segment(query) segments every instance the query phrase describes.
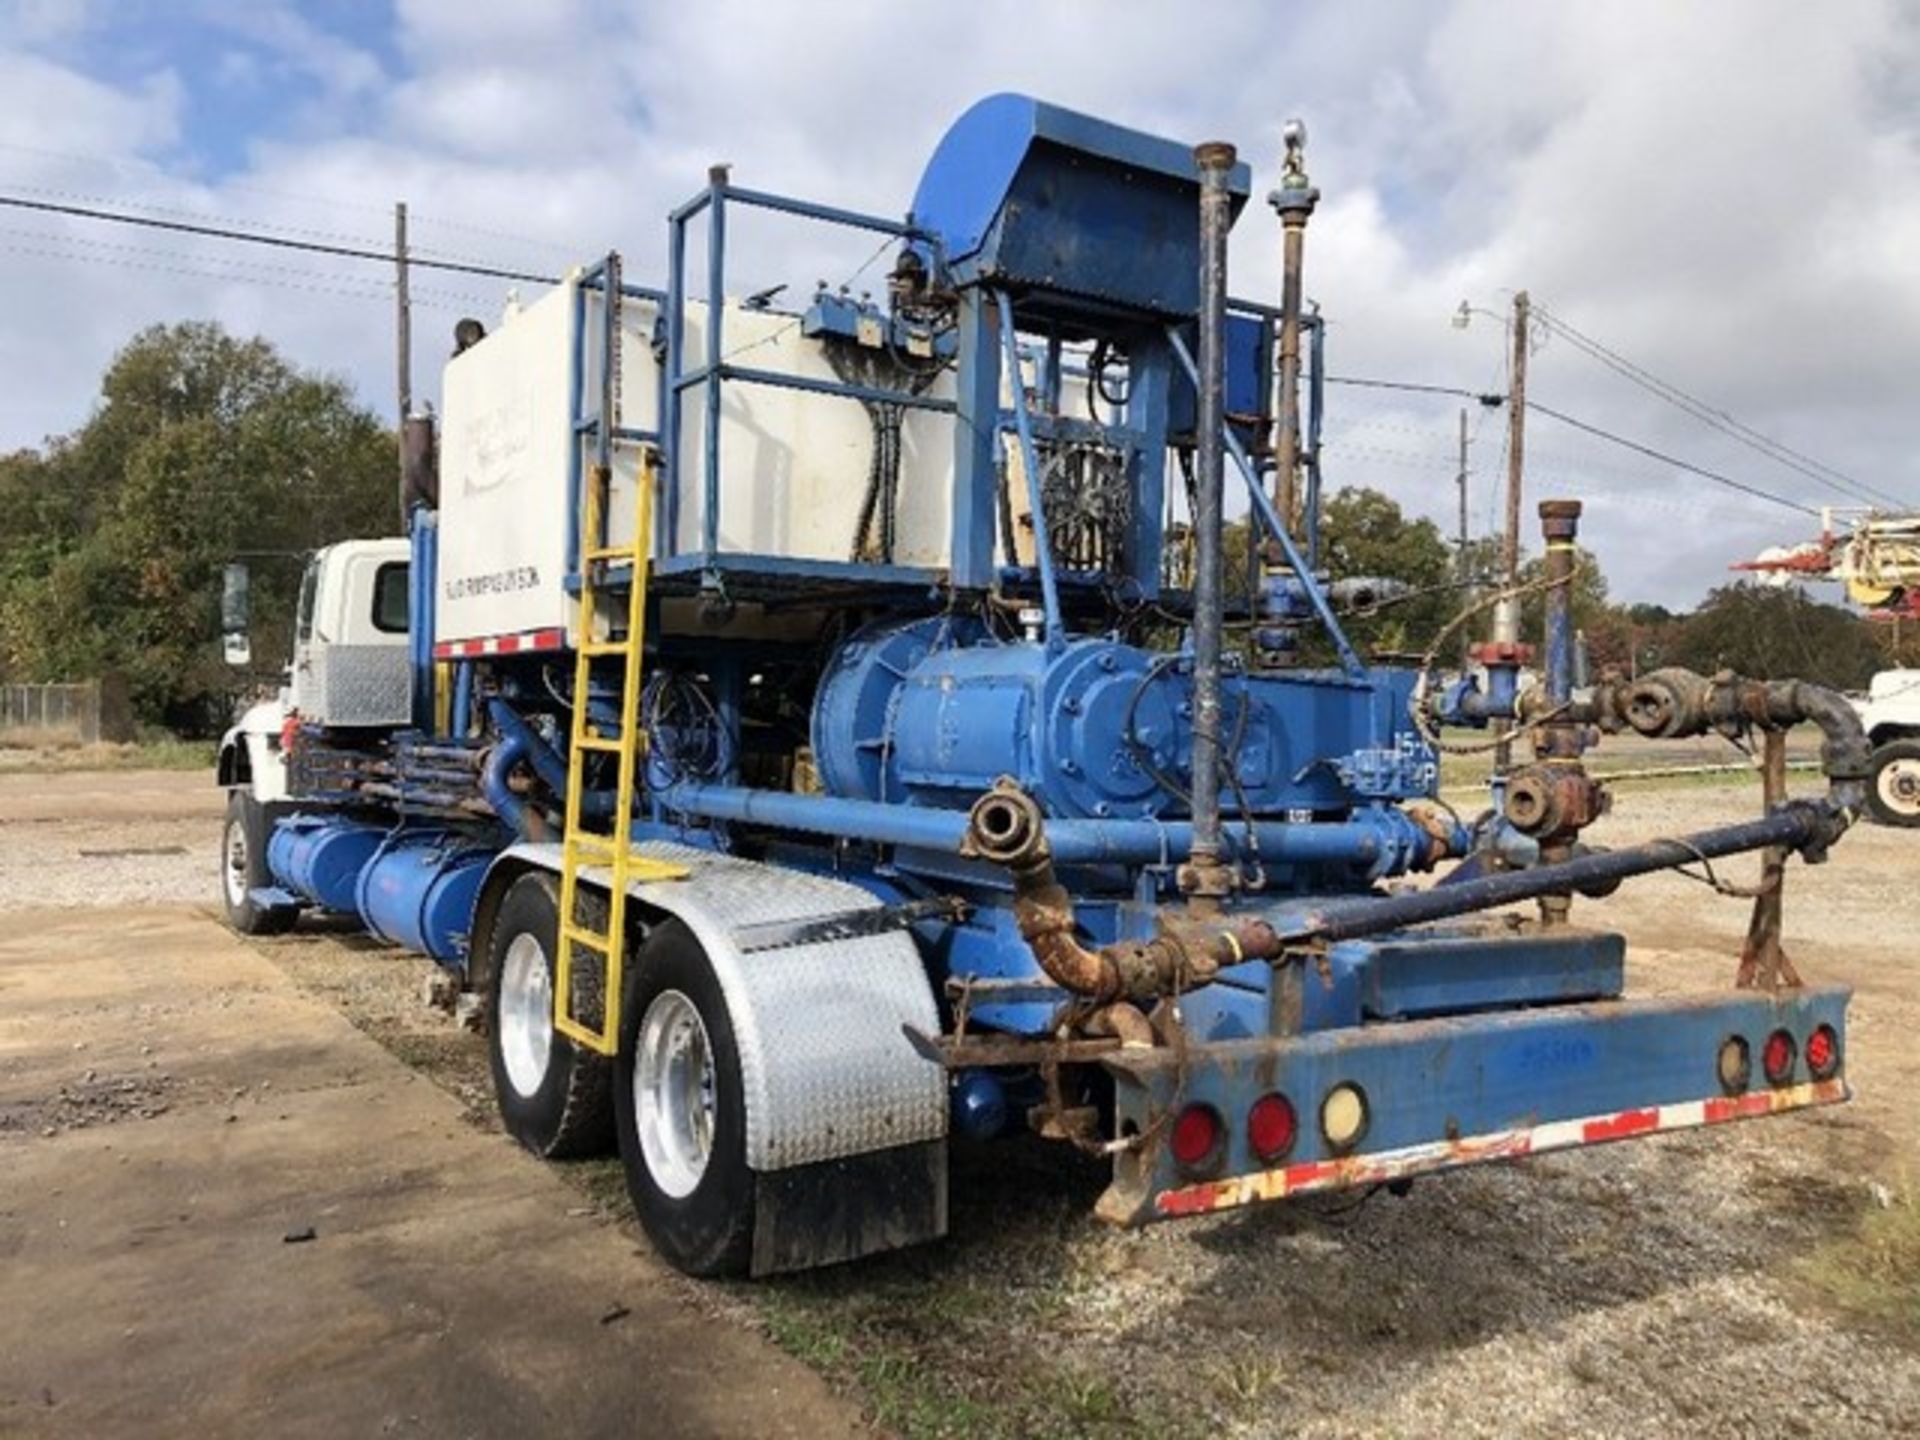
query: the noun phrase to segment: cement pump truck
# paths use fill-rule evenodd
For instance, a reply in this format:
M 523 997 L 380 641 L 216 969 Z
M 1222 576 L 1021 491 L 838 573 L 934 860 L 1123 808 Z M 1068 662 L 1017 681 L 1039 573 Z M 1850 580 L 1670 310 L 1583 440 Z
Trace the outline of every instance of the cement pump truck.
M 1368 663 L 1343 633 L 1318 550 L 1324 325 L 1301 304 L 1302 238 L 1317 197 L 1293 126 L 1273 194 L 1286 264 L 1280 305 L 1228 297 L 1225 243 L 1252 186 L 1231 145 L 1185 146 L 1018 95 L 995 95 L 963 114 L 937 146 L 904 217 L 870 215 L 736 185 L 724 167 L 668 218 L 665 286 L 633 285 L 612 255 L 484 327 L 462 322 L 434 434 L 412 419 L 406 539 L 338 544 L 314 557 L 300 600 L 291 685 L 227 737 L 224 895 L 233 927 L 257 935 L 327 911 L 440 962 L 482 1006 L 502 1122 L 522 1144 L 555 1159 L 617 1147 L 640 1221 L 671 1263 L 700 1275 L 801 1269 L 937 1238 L 947 1227 L 947 1146 L 1027 1129 L 1112 1162 L 1098 1216 L 1125 1225 L 1334 1189 L 1398 1184 L 1426 1171 L 1844 1101 L 1847 991 L 1798 984 L 1761 903 L 1738 987 L 1689 997 L 1626 998 L 1621 936 L 1571 923 L 1571 906 L 1639 874 L 1757 850 L 1770 868 L 1823 858 L 1860 809 L 1868 750 L 1852 710 L 1814 686 L 1667 671 L 1575 689 L 1569 596 L 1579 504 L 1543 504 L 1549 566 L 1538 684 L 1507 593 L 1469 680 Z M 1824 731 L 1825 793 L 1771 800 L 1759 819 L 1625 850 L 1579 839 L 1608 799 L 1581 761 L 1597 733 L 1776 735 L 1799 722 Z M 855 235 L 848 248 L 886 255 L 881 299 L 823 285 L 803 307 L 728 288 L 729 223 L 746 211 Z M 1498 727 L 1512 752 L 1488 814 L 1470 827 L 1436 801 L 1441 725 Z M 1229 478 L 1255 547 L 1223 542 Z

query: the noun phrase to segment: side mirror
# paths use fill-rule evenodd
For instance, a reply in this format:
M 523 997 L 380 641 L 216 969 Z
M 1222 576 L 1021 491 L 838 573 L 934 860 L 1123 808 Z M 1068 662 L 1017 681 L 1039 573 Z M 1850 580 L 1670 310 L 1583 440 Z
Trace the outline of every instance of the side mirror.
M 251 660 L 250 637 L 251 619 L 249 567 L 243 562 L 231 562 L 224 568 L 221 601 L 221 625 L 224 659 L 230 666 L 247 666 Z

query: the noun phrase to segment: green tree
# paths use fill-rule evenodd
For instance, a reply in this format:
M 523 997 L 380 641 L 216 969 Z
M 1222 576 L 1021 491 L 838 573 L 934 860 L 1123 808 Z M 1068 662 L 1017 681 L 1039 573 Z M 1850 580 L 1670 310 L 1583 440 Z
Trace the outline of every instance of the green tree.
M 119 673 L 141 719 L 193 730 L 219 724 L 235 681 L 218 657 L 218 601 L 222 567 L 237 555 L 254 556 L 255 650 L 265 658 L 285 654 L 302 552 L 337 539 L 392 532 L 396 512 L 393 434 L 356 403 L 343 380 L 299 371 L 263 340 L 233 338 L 215 324 L 187 323 L 144 330 L 117 355 L 105 375 L 96 412 L 82 428 L 35 451 L 0 459 L 0 511 L 10 518 L 0 542 L 0 666 L 19 680 L 53 680 Z
M 1417 656 L 1463 604 L 1462 592 L 1454 585 L 1456 557 L 1432 520 L 1408 518 L 1393 499 L 1375 490 L 1353 486 L 1335 492 L 1325 503 L 1321 520 L 1322 563 L 1332 580 L 1387 577 L 1404 581 L 1414 592 L 1404 599 L 1345 616 L 1343 623 L 1351 640 L 1364 654 Z
M 1746 581 L 1717 587 L 1692 615 L 1683 620 L 1666 661 L 1709 674 L 1724 667 L 1755 678 L 1796 678 L 1845 689 L 1864 687 L 1874 671 L 1884 664 L 1883 650 L 1869 623 L 1844 608 L 1816 602 L 1797 588 L 1773 588 Z

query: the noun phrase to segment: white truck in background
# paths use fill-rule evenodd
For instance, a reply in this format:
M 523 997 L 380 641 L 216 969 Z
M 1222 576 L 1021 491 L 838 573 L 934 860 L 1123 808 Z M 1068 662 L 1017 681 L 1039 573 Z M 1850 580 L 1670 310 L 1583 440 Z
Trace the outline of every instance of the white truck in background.
M 1868 804 L 1874 819 L 1889 825 L 1920 828 L 1920 669 L 1890 669 L 1874 675 L 1867 698 L 1858 704 L 1863 726 L 1874 749 Z

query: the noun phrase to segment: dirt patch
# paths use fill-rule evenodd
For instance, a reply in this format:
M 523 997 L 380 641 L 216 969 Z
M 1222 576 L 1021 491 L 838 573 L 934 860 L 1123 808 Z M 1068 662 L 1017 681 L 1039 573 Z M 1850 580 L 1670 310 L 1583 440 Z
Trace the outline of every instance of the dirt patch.
M 174 1087 L 170 1076 L 158 1070 L 102 1075 L 89 1068 L 77 1081 L 60 1084 L 54 1092 L 42 1098 L 0 1104 L 0 1136 L 37 1134 L 44 1137 L 130 1120 L 151 1120 L 168 1112 Z

